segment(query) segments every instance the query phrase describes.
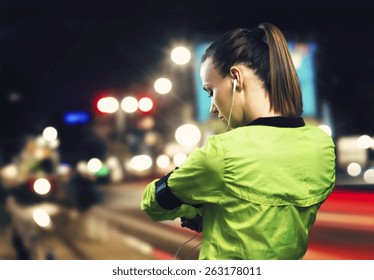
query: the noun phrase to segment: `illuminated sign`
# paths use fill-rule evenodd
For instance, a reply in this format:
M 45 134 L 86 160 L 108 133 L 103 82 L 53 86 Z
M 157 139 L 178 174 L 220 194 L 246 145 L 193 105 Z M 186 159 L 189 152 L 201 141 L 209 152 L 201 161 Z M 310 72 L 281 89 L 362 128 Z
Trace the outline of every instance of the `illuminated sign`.
M 71 112 L 66 112 L 63 117 L 64 121 L 65 124 L 70 125 L 76 125 L 88 123 L 90 121 L 90 117 L 88 113 L 85 111 L 75 111 Z

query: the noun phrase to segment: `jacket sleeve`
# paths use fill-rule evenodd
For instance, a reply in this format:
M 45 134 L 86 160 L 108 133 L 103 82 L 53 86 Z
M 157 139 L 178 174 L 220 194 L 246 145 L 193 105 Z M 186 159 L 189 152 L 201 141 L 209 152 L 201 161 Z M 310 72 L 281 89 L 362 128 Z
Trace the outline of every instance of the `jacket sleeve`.
M 179 217 L 184 217 L 190 219 L 197 215 L 199 210 L 196 208 L 186 204 L 183 204 L 176 208 L 172 210 L 167 210 L 163 208 L 159 205 L 157 201 L 156 196 L 155 183 L 159 180 L 155 180 L 147 185 L 143 193 L 141 205 L 141 209 L 148 214 L 151 219 L 155 221 L 169 220 L 173 220 Z
M 193 151 L 179 169 L 174 171 L 169 178 L 168 183 L 171 192 L 179 199 L 185 203 L 189 204 L 220 203 L 225 197 L 224 193 L 226 192 L 224 181 L 224 169 L 225 165 L 224 158 L 224 153 L 217 136 L 211 136 L 203 147 Z
M 147 213 L 154 221 L 167 220 L 173 220 L 179 217 L 183 217 L 190 219 L 201 213 L 201 209 L 190 205 L 209 203 L 217 203 L 222 199 L 223 173 L 224 167 L 222 150 L 219 144 L 213 136 L 209 138 L 206 145 L 201 148 L 194 150 L 180 167 L 172 172 L 168 178 L 167 182 L 167 186 L 170 190 L 171 194 L 181 201 L 181 205 L 173 209 L 166 209 L 160 206 L 157 201 L 156 192 L 156 180 L 148 184 L 143 194 L 141 209 Z

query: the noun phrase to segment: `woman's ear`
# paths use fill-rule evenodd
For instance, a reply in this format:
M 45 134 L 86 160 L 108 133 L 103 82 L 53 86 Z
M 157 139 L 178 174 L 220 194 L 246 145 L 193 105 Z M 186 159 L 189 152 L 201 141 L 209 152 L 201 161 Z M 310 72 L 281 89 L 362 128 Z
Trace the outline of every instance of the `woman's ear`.
M 243 76 L 241 70 L 236 66 L 232 66 L 230 70 L 230 76 L 232 77 L 233 81 L 234 84 L 235 82 L 235 90 L 233 91 L 241 91 L 243 87 Z

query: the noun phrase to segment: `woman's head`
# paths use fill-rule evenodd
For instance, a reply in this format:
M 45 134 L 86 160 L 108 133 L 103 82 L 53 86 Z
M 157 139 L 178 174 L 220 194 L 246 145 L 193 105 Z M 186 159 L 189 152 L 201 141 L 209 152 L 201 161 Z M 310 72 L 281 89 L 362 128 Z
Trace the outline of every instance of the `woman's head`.
M 223 84 L 220 84 L 220 91 L 216 94 L 223 94 L 222 90 L 225 88 L 226 97 L 228 97 L 227 91 L 231 93 L 232 83 L 236 78 L 239 90 L 244 91 L 247 96 L 243 96 L 236 100 L 237 104 L 234 106 L 241 106 L 243 110 L 251 110 L 264 105 L 262 101 L 258 104 L 248 104 L 251 102 L 258 100 L 261 96 L 248 96 L 263 94 L 264 101 L 270 105 L 266 109 L 271 114 L 285 116 L 300 116 L 302 112 L 302 102 L 301 91 L 297 75 L 289 53 L 287 43 L 283 35 L 279 29 L 270 23 L 263 23 L 253 29 L 248 29 L 238 28 L 225 33 L 212 43 L 206 51 L 202 58 L 202 66 L 201 71 L 203 82 L 209 75 L 209 71 L 215 71 L 221 77 Z M 257 86 L 248 84 L 257 82 Z M 249 112 L 242 112 L 242 117 Z M 249 118 L 257 117 L 255 113 Z M 216 82 L 220 80 L 214 75 Z M 230 103 L 230 98 L 226 101 Z

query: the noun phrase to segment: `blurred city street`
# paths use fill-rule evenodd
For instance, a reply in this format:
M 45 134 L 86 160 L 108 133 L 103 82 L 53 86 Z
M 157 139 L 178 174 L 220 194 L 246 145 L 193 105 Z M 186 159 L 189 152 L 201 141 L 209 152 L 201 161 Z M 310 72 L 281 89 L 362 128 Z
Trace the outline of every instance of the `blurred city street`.
M 75 209 L 66 210 L 70 219 L 56 223 L 56 229 L 50 234 L 40 234 L 35 238 L 38 250 L 45 253 L 37 258 L 44 259 L 50 258 L 57 259 L 115 260 L 170 259 L 197 259 L 202 234 L 195 236 L 195 232 L 180 227 L 179 221 L 152 222 L 140 209 L 141 194 L 147 181 L 142 180 L 129 183 L 99 186 L 104 200 L 83 213 L 77 213 Z M 366 190 L 357 190 L 337 186 L 318 214 L 315 226 L 312 231 L 308 250 L 304 258 L 306 260 L 349 260 L 374 259 L 374 251 L 374 193 Z M 9 226 L 3 225 L 1 232 L 1 259 L 17 259 L 17 255 L 12 244 L 12 238 Z M 184 245 L 189 239 L 193 239 Z
M 374 61 L 374 21 L 368 0 L 330 1 L 238 1 L 233 5 L 220 1 L 137 1 L 130 6 L 126 1 L 65 1 L 16 0 L 0 2 L 0 260 L 32 260 L 165 260 L 198 258 L 202 234 L 181 227 L 180 220 L 153 222 L 140 208 L 142 194 L 147 184 L 181 165 L 193 150 L 204 145 L 210 136 L 226 132 L 230 127 L 209 112 L 213 101 L 204 90 L 200 75 L 201 58 L 211 42 L 225 31 L 239 27 L 251 29 L 264 22 L 271 22 L 280 28 L 285 35 L 290 53 L 301 86 L 303 109 L 302 116 L 306 124 L 317 126 L 335 142 L 337 180 L 335 190 L 320 208 L 304 260 L 374 260 L 374 85 L 372 76 Z

